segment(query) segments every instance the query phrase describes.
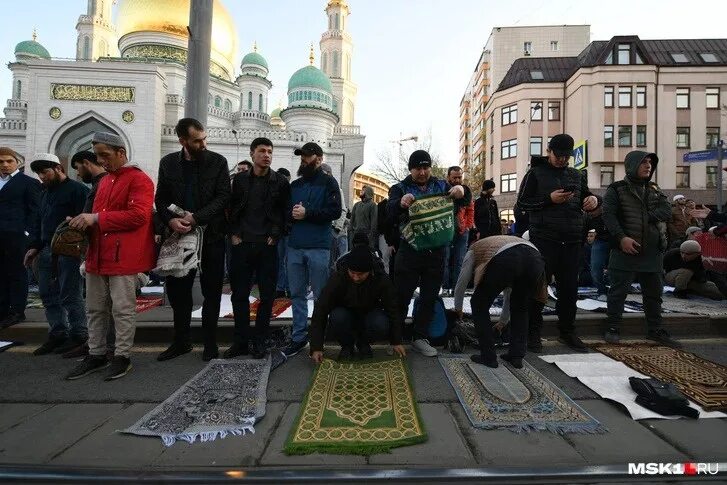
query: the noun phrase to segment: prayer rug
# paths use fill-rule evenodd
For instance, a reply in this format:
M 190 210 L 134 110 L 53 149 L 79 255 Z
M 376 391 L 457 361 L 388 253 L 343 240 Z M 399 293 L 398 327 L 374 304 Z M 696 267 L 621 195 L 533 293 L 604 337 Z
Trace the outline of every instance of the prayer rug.
M 122 432 L 145 436 L 160 436 L 166 446 L 170 446 L 178 440 L 194 443 L 198 439 L 204 442 L 226 437 L 228 434 L 243 435 L 247 432 L 254 432 L 254 424 L 265 415 L 266 391 L 271 363 L 269 359 L 221 360 L 215 359 L 162 403 L 149 412 L 136 423 Z
M 292 305 L 292 300 L 285 298 L 279 298 L 274 300 L 271 315 L 271 319 L 275 319 L 279 316 Z M 260 304 L 260 300 L 256 298 L 255 300 L 250 303 L 250 320 L 253 321 L 257 318 L 257 311 Z M 234 314 L 231 312 L 223 316 L 226 318 L 234 318 Z
M 19 342 L 9 341 L 0 341 L 0 352 L 3 352 L 8 349 L 14 346 L 22 345 L 23 344 Z
M 291 455 L 316 453 L 371 455 L 386 452 L 395 447 L 410 445 L 426 441 L 427 437 L 420 418 L 404 360 L 398 358 L 376 361 L 348 362 L 340 363 L 327 359 L 318 367 L 296 423 L 292 429 L 285 447 L 285 453 Z
M 632 345 L 624 344 L 597 344 L 593 346 L 596 350 L 625 364 L 641 373 L 676 385 L 680 391 L 707 411 L 727 411 L 727 367 L 708 361 L 690 353 L 664 346 L 648 344 L 636 344 Z
M 140 296 L 136 298 L 136 313 L 140 313 L 149 310 L 154 307 L 161 306 L 163 301 L 162 298 L 147 296 Z
M 528 363 L 524 360 L 522 369 L 517 369 L 508 365 L 501 365 L 495 369 L 472 362 L 468 355 L 463 357 L 440 357 L 439 361 L 445 372 L 473 426 L 484 429 L 506 429 L 517 433 L 535 431 L 548 431 L 559 434 L 574 433 L 584 434 L 603 433 L 607 431 L 601 424 Z
M 452 199 L 441 194 L 419 196 L 409 208 L 409 220 L 401 231 L 402 237 L 416 250 L 440 248 L 450 244 L 454 236 L 454 216 Z
M 41 298 L 37 292 L 28 292 L 28 298 L 26 308 L 40 309 L 44 308 Z

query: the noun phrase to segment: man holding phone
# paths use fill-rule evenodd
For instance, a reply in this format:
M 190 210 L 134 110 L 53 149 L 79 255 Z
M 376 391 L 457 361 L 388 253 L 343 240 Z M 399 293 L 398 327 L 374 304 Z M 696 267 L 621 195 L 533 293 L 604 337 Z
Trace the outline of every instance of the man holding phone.
M 640 151 L 631 151 L 625 158 L 625 178 L 609 186 L 604 198 L 603 219 L 612 240 L 608 270 L 611 284 L 607 300 L 608 329 L 604 337 L 608 343 L 618 343 L 620 339 L 619 331 L 625 300 L 632 282 L 636 279 L 641 285 L 645 315 L 648 326 L 647 337 L 668 345 L 678 345 L 661 326 L 661 309 L 663 286 L 662 276 L 663 254 L 667 247 L 667 222 L 671 220 L 671 207 L 666 196 L 651 179 L 658 163 L 657 154 Z
M 577 352 L 586 352 L 587 348 L 575 333 L 575 323 L 580 254 L 583 249 L 583 211 L 590 212 L 598 207 L 600 201 L 588 189 L 586 175 L 568 165 L 574 146 L 574 139 L 566 134 L 559 134 L 551 138 L 545 156 L 532 156 L 531 167 L 523 178 L 517 200 L 518 207 L 528 213 L 530 226 L 529 231 L 530 241 L 538 248 L 546 263 L 546 276 L 549 283 L 554 276 L 557 286 L 557 298 L 556 309 L 561 342 Z M 528 338 L 528 350 L 539 351 L 542 320 L 540 309 L 534 307 L 530 309 L 531 321 Z

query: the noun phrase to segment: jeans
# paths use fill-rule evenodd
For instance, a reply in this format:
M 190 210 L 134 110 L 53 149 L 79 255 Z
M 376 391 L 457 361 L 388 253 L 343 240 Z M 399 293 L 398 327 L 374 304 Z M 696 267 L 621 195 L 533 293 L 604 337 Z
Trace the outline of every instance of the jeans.
M 27 250 L 28 238 L 22 233 L 0 232 L 0 318 L 9 313 L 23 314 L 27 305 L 28 287 L 28 274 L 23 264 L 24 256 Z
M 383 340 L 387 338 L 389 333 L 389 322 L 385 313 L 380 309 L 374 309 L 364 315 L 355 313 L 349 309 L 342 307 L 336 307 L 331 312 L 329 318 L 328 334 L 337 340 L 341 346 L 351 346 L 357 341 L 367 343 Z
M 607 294 L 604 271 L 607 267 L 609 256 L 609 242 L 597 239 L 596 239 L 591 248 L 591 276 L 593 283 L 597 289 L 599 295 Z
M 574 332 L 575 328 L 576 304 L 578 296 L 578 280 L 579 272 L 578 263 L 582 249 L 582 243 L 566 243 L 539 238 L 531 235 L 531 241 L 538 249 L 545 260 L 546 270 L 546 281 L 550 283 L 554 275 L 557 286 L 557 293 L 556 312 L 558 316 L 558 327 L 561 335 L 566 335 Z
M 461 269 L 463 260 L 467 251 L 469 234 L 470 233 L 466 232 L 463 234 L 455 234 L 452 245 L 447 247 L 446 246 L 443 282 L 443 288 L 448 289 L 453 289 L 456 285 Z
M 509 299 L 511 338 L 508 354 L 514 357 L 524 357 L 528 331 L 528 312 L 539 285 L 546 265 L 541 255 L 533 248 L 523 245 L 517 245 L 498 254 L 491 259 L 480 282 L 477 286 L 471 298 L 471 303 L 475 327 L 480 344 L 481 355 L 488 360 L 496 360 L 494 336 L 489 310 L 492 304 L 499 294 L 507 288 L 512 288 Z
M 435 301 L 441 287 L 443 275 L 445 248 L 418 251 L 402 240 L 395 259 L 394 282 L 396 289 L 399 314 L 401 321 L 405 321 L 407 314 L 408 308 L 416 288 L 420 287 L 420 300 L 413 318 L 415 339 L 428 339 L 428 328 L 433 318 Z
M 280 239 L 277 244 L 278 272 L 277 276 L 276 291 L 284 291 L 289 294 L 289 287 L 287 273 L 287 248 L 288 238 L 287 236 Z
M 204 299 L 202 309 L 203 340 L 205 347 L 211 349 L 216 347 L 216 331 L 218 322 L 224 274 L 225 246 L 224 239 L 203 246 L 202 251 L 200 282 L 202 292 Z M 192 295 L 192 289 L 197 270 L 192 270 L 185 276 L 180 278 L 169 276 L 165 279 L 168 298 L 173 310 L 174 326 L 174 341 L 179 344 L 184 345 L 191 343 L 191 315 L 193 306 Z
M 349 243 L 348 238 L 345 232 L 341 232 L 337 234 L 334 230 L 333 232 L 334 236 L 332 242 L 330 257 L 330 266 L 332 270 L 335 270 L 336 261 L 342 256 L 348 252 Z
M 608 326 L 618 328 L 621 323 L 625 301 L 635 277 L 639 283 L 642 291 L 644 312 L 648 327 L 652 329 L 659 327 L 662 321 L 661 311 L 663 287 L 662 273 L 646 273 L 609 269 L 610 286 L 607 299 L 607 320 Z
M 308 286 L 311 286 L 315 299 L 318 299 L 328 279 L 329 271 L 330 249 L 298 249 L 288 246 L 288 255 L 287 268 L 292 304 L 293 322 L 292 341 L 298 343 L 308 340 L 308 309 L 307 296 Z
M 263 342 L 268 333 L 275 294 L 276 282 L 278 270 L 277 246 L 264 243 L 250 243 L 243 242 L 232 246 L 232 263 L 230 277 L 232 293 L 231 301 L 233 308 L 235 326 L 233 342 L 242 345 L 253 337 L 258 342 Z M 249 299 L 251 287 L 250 278 L 251 273 L 257 274 L 259 293 L 259 303 L 256 316 L 254 335 L 251 334 L 250 323 L 250 304 Z
M 46 246 L 40 252 L 38 256 L 39 288 L 39 293 L 44 305 L 46 317 L 50 327 L 48 336 L 53 339 L 64 339 L 71 338 L 79 342 L 84 342 L 88 339 L 87 320 L 82 293 L 83 288 L 81 276 L 79 270 L 80 260 L 69 256 L 57 256 L 57 261 L 54 269 L 54 257 L 51 253 L 50 248 Z

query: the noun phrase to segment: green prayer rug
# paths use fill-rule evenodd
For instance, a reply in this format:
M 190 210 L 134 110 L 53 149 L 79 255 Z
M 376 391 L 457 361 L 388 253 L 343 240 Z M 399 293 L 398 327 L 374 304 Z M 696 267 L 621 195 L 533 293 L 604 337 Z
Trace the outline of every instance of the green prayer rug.
M 340 363 L 326 358 L 317 370 L 296 422 L 285 446 L 285 453 L 291 455 L 317 453 L 368 455 L 389 452 L 392 448 L 426 442 L 427 436 L 420 418 L 404 360 L 399 358 L 376 361 L 346 362 Z
M 447 196 L 440 194 L 417 197 L 414 203 L 409 208 L 409 222 L 402 228 L 402 235 L 414 249 L 420 250 L 440 248 L 449 245 L 454 237 L 454 212 L 452 200 Z

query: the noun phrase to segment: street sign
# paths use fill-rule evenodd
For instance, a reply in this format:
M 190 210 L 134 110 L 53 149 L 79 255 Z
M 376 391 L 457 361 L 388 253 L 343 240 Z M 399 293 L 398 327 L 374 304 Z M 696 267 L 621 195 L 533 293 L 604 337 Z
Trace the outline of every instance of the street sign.
M 711 150 L 706 150 L 684 153 L 683 160 L 684 163 L 689 163 L 709 161 L 718 160 L 718 149 L 709 149 Z
M 587 155 L 587 140 L 580 140 L 574 147 L 572 156 L 570 162 L 574 168 L 578 170 L 582 170 L 587 168 L 588 164 Z

